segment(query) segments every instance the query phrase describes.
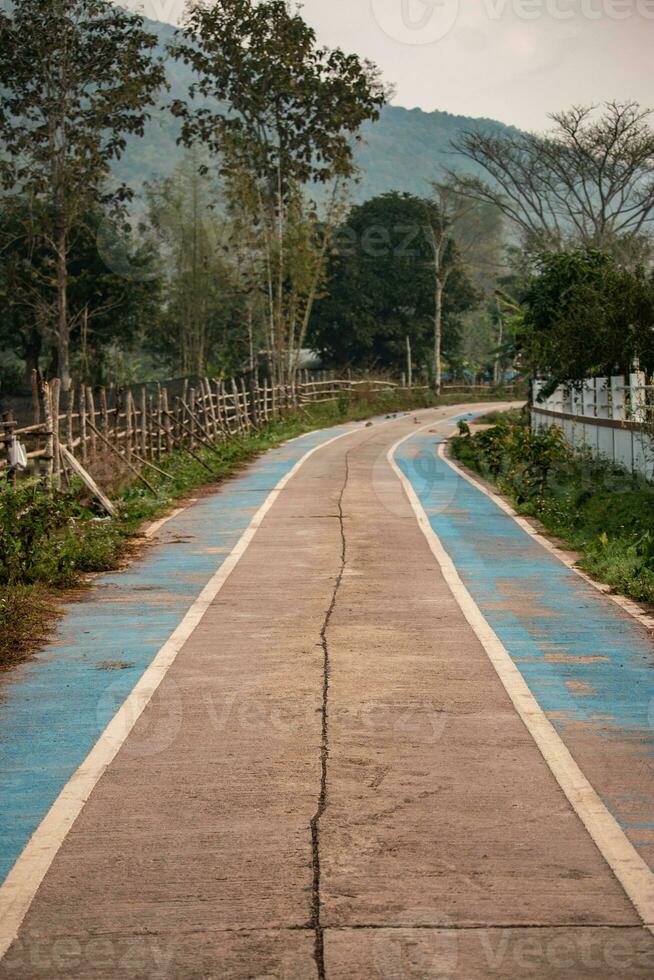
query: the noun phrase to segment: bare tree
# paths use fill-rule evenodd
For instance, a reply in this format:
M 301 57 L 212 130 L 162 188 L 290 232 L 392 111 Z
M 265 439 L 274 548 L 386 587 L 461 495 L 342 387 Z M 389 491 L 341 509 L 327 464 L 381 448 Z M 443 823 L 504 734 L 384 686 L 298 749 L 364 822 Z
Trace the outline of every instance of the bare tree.
M 497 209 L 489 204 L 482 204 L 459 193 L 457 187 L 449 184 L 435 182 L 433 186 L 433 197 L 426 205 L 426 235 L 432 254 L 434 277 L 434 389 L 439 393 L 442 385 L 442 336 L 444 295 L 451 276 L 456 272 L 464 272 L 476 280 L 475 287 L 488 288 L 488 276 L 497 274 L 499 267 L 498 251 L 502 230 Z
M 613 247 L 620 243 L 635 247 L 642 243 L 654 227 L 654 131 L 648 122 L 651 112 L 634 102 L 605 104 L 603 115 L 597 118 L 594 107 L 574 107 L 568 111 L 552 114 L 554 128 L 546 134 L 510 132 L 500 136 L 468 131 L 455 144 L 455 149 L 487 171 L 488 180 L 455 173 L 450 174 L 459 193 L 496 205 L 540 246 L 559 248 L 571 242 L 604 249 Z

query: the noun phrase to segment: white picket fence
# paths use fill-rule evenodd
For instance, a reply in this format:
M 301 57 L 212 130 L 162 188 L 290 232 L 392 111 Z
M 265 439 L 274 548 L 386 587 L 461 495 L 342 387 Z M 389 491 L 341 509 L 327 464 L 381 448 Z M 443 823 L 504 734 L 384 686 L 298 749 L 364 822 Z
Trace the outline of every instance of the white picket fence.
M 588 379 L 578 386 L 561 386 L 545 398 L 541 394 L 547 383 L 543 378 L 533 381 L 532 424 L 535 430 L 556 424 L 561 428 L 568 443 L 575 449 L 588 449 L 628 470 L 641 473 L 649 480 L 654 479 L 654 385 L 648 382 L 645 372 L 635 371 L 627 377 L 619 376 Z

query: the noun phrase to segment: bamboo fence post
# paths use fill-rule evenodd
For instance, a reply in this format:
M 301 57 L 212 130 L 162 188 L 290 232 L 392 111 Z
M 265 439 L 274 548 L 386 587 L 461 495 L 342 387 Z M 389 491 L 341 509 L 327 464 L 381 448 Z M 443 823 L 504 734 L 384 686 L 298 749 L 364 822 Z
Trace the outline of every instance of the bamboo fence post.
M 33 419 L 35 424 L 39 424 L 41 420 L 41 410 L 39 394 L 39 377 L 37 369 L 32 369 L 31 376 L 31 387 L 33 406 Z
M 149 437 L 149 445 L 150 449 L 149 458 L 154 460 L 155 456 L 155 430 L 154 407 L 154 397 L 151 393 L 147 395 L 148 408 L 147 417 L 148 421 Z
M 213 395 L 210 382 L 208 378 L 205 378 L 205 384 L 206 396 L 208 399 L 208 405 L 211 422 L 211 431 L 213 432 L 214 438 L 218 438 L 220 434 L 217 419 Z
M 179 443 L 180 448 L 191 456 L 203 467 L 210 473 L 213 475 L 211 468 L 205 461 L 181 442 Z M 173 442 L 177 442 L 180 440 L 174 439 Z M 171 418 L 175 417 L 170 413 L 169 413 Z
M 157 409 L 156 407 L 158 425 L 157 448 L 157 458 L 160 462 L 163 456 L 163 440 L 164 432 L 162 418 L 162 387 L 160 383 L 158 383 L 157 388 Z
M 214 435 L 216 439 L 220 439 L 222 437 L 222 433 L 218 418 L 217 401 L 209 378 L 207 378 L 206 383 L 207 391 L 210 403 L 210 409 L 212 418 Z
M 162 390 L 162 408 L 164 415 L 164 421 L 166 441 L 166 450 L 169 455 L 173 452 L 174 444 L 172 432 L 172 422 L 169 411 L 168 393 L 168 389 L 164 386 Z
M 79 427 L 82 465 L 86 468 L 88 464 L 87 429 L 86 400 L 86 394 L 85 387 L 82 383 L 79 388 L 78 410 L 79 418 Z
M 97 458 L 97 438 L 95 430 L 96 422 L 96 412 L 93 391 L 91 386 L 87 386 L 86 394 L 88 409 L 88 413 L 90 417 L 93 427 L 91 431 L 91 459 L 94 463 Z
M 122 452 L 118 447 L 113 445 L 109 440 L 106 440 L 107 447 L 119 457 L 124 462 L 127 467 L 155 496 L 159 496 L 158 492 L 135 466 L 130 462 L 128 452 Z M 98 432 L 97 434 L 103 439 L 102 435 Z
M 46 478 L 50 486 L 52 484 L 54 457 L 54 431 L 52 421 L 52 402 L 49 382 L 44 381 L 42 385 L 42 392 L 46 433 Z
M 184 379 L 181 398 L 182 400 L 181 405 L 178 399 L 178 408 L 180 412 L 180 419 L 179 421 L 183 427 L 180 431 L 187 432 L 185 427 L 186 415 L 186 411 L 183 405 L 188 404 L 188 392 L 189 386 L 188 379 Z
M 251 408 L 249 401 L 245 380 L 242 376 L 240 383 L 240 387 L 243 404 L 243 418 L 245 425 L 245 432 L 252 427 Z
M 16 424 L 13 411 L 9 410 L 2 413 L 2 440 L 7 456 L 7 464 L 11 467 L 12 455 L 12 449 L 15 445 L 16 441 L 15 430 Z M 13 486 L 17 484 L 17 474 L 15 470 L 10 470 L 9 477 Z M 35 467 L 39 464 L 35 459 Z
M 74 386 L 71 385 L 68 390 L 67 395 L 66 428 L 66 441 L 68 448 L 72 453 L 73 450 L 74 439 L 73 422 L 73 418 L 75 398 L 75 391 Z
M 125 448 L 128 455 L 131 456 L 133 451 L 133 438 L 132 415 L 132 399 L 131 390 L 128 390 L 126 395 L 125 406 Z
M 237 431 L 243 432 L 243 426 L 241 416 L 241 408 L 239 391 L 234 378 L 231 379 L 232 396 L 234 407 L 236 427 L 237 425 Z
M 141 455 L 147 459 L 148 453 L 147 411 L 147 396 L 144 384 L 140 391 L 140 439 Z
M 225 436 L 225 424 L 223 418 L 222 403 L 222 383 L 219 379 L 215 379 L 214 383 L 215 391 L 216 417 L 218 427 L 222 436 Z
M 196 445 L 196 441 L 195 437 L 196 433 L 195 419 L 196 391 L 195 387 L 191 387 L 189 391 L 189 400 L 188 405 L 190 410 L 188 414 L 192 417 L 189 419 L 189 423 L 191 442 L 191 448 L 194 449 Z M 183 408 L 186 409 L 186 401 L 184 401 Z
M 264 420 L 265 424 L 268 424 L 269 420 L 268 388 L 268 377 L 266 376 L 263 381 L 263 406 Z
M 271 407 L 273 419 L 277 419 L 277 387 L 276 382 L 273 376 L 271 383 Z
M 263 422 L 263 409 L 261 401 L 261 391 L 258 366 L 255 366 L 252 390 L 253 393 L 254 409 L 256 420 L 257 428 L 260 428 Z
M 101 430 L 107 439 L 109 435 L 109 425 L 107 401 L 106 390 L 103 386 L 99 390 L 100 411 L 101 421 Z
M 256 389 L 254 378 L 249 377 L 247 386 L 244 379 L 242 379 L 242 388 L 244 396 L 247 399 L 246 404 L 246 413 L 251 427 L 258 429 L 259 425 L 258 417 Z
M 59 448 L 60 443 L 59 436 L 59 415 L 61 384 L 61 380 L 58 377 L 52 380 L 51 391 L 52 413 L 52 423 L 53 435 L 52 450 L 54 458 L 53 463 L 54 483 L 58 488 L 60 485 L 61 473 L 61 464 Z
M 206 431 L 210 431 L 210 423 L 208 423 L 207 408 L 205 399 L 204 384 L 201 377 L 199 380 L 199 386 L 197 392 L 197 407 L 196 411 L 198 418 L 202 423 Z
M 211 434 L 211 423 L 208 412 L 203 378 L 200 378 L 198 384 L 198 417 L 202 422 L 206 431 Z
M 115 390 L 114 415 L 113 444 L 117 450 L 119 449 L 120 443 L 120 425 L 121 403 L 121 394 L 117 388 Z

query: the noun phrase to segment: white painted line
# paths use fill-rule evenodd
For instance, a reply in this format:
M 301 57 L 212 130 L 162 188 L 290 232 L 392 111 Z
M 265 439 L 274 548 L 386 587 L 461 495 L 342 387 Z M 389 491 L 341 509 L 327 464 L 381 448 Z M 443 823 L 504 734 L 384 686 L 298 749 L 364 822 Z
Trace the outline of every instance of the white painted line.
M 191 606 L 182 620 L 158 653 L 100 736 L 91 751 L 66 784 L 22 852 L 0 888 L 0 960 L 4 956 L 14 939 L 39 887 L 63 842 L 96 785 L 113 760 L 156 691 L 182 648 L 196 628 L 247 549 L 267 514 L 285 487 L 298 471 L 314 454 L 341 439 L 366 428 L 365 423 L 340 433 L 306 452 L 279 481 L 259 508 L 236 545 Z M 375 430 L 380 426 L 401 419 L 389 419 L 375 425 Z
M 603 595 L 615 603 L 649 630 L 654 632 L 654 617 L 645 613 L 637 603 L 623 596 L 613 593 L 609 586 L 596 581 L 576 565 L 575 561 L 538 531 L 524 518 L 517 514 L 508 502 L 470 475 L 448 456 L 445 443 L 440 443 L 438 449 L 438 454 L 443 461 L 460 476 L 489 498 L 503 511 L 509 516 L 531 537 L 552 554 L 560 561 Z
M 449 587 L 463 613 L 485 650 L 502 684 L 562 790 L 637 911 L 645 926 L 654 933 L 654 876 L 592 787 L 534 697 L 510 655 L 481 612 L 459 576 L 455 566 L 433 529 L 412 485 L 395 461 L 395 454 L 400 445 L 412 437 L 415 432 L 398 440 L 387 452 L 388 462 L 401 482 L 422 531 Z M 417 432 L 428 427 L 423 425 Z
M 177 508 L 173 510 L 166 516 L 158 520 L 154 521 L 145 527 L 142 533 L 144 537 L 151 538 L 167 523 L 174 518 L 185 511 L 194 501 L 189 500 L 187 504 L 183 507 Z

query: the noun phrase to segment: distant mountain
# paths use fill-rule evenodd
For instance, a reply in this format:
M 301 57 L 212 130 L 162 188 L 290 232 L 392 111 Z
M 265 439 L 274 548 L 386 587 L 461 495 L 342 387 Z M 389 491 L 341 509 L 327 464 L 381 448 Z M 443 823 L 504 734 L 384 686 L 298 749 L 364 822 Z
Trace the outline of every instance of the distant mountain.
M 455 165 L 468 172 L 475 172 L 474 165 L 452 150 L 452 140 L 467 130 L 482 129 L 487 132 L 505 133 L 510 127 L 496 121 L 452 115 L 444 111 L 425 112 L 419 109 L 410 110 L 396 106 L 388 106 L 383 109 L 380 120 L 363 128 L 364 141 L 356 150 L 356 160 L 361 172 L 360 182 L 352 189 L 352 196 L 357 203 L 389 190 L 406 191 L 420 195 L 429 191 L 429 180 L 437 179 L 444 170 Z M 115 167 L 116 176 L 130 185 L 139 194 L 145 181 L 169 175 L 182 157 L 185 150 L 176 144 L 180 125 L 163 107 L 175 98 L 185 98 L 193 74 L 188 67 L 168 57 L 167 73 L 170 90 L 162 96 L 142 139 L 131 139 L 125 154 Z M 169 25 L 146 20 L 146 27 L 158 36 L 161 53 L 165 54 L 166 44 L 173 39 L 174 29 Z

